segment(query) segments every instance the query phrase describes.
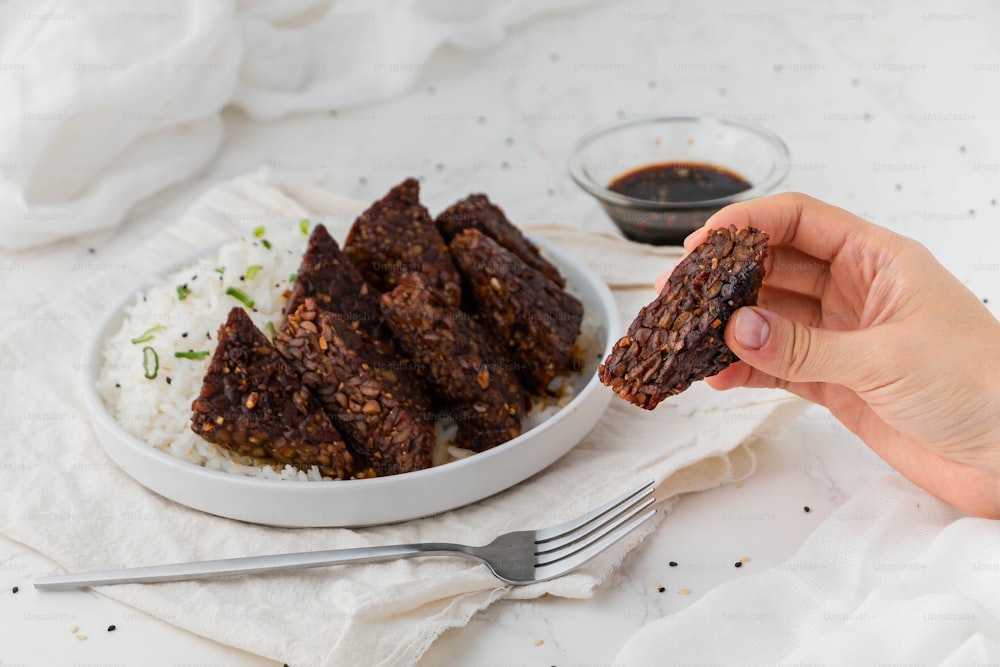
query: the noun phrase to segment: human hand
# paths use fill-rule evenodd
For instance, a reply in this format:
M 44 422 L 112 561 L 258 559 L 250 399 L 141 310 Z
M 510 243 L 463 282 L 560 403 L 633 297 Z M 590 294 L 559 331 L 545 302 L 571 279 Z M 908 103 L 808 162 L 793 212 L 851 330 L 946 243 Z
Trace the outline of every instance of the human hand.
M 984 517 L 1000 517 L 1000 324 L 977 298 L 954 277 L 920 243 L 866 221 L 846 211 L 801 194 L 785 194 L 734 204 L 721 210 L 684 242 L 688 251 L 705 240 L 709 230 L 729 225 L 752 226 L 770 234 L 767 272 L 756 307 L 739 308 L 730 320 L 724 337 L 740 361 L 706 381 L 717 390 L 738 387 L 779 387 L 822 405 L 888 463 L 919 486 L 956 507 Z M 664 275 L 656 284 L 659 291 L 667 279 Z

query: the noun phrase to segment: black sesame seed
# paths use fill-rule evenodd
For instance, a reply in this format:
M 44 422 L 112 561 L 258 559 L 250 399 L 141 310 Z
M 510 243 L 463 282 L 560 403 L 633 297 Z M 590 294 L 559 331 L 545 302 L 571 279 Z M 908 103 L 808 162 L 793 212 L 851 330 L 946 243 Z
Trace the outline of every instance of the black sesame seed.
M 661 586 L 658 588 L 658 592 L 662 593 L 666 591 L 665 587 Z
M 239 278 L 240 281 L 244 281 L 245 280 L 245 276 L 243 275 L 242 274 Z
M 982 301 L 984 304 L 988 304 L 989 303 L 989 299 L 986 297 L 985 296 L 982 300 Z
M 114 624 L 112 624 L 107 627 L 107 632 L 114 632 L 116 629 L 116 625 Z
M 186 338 L 188 336 L 188 332 L 183 332 L 181 335 L 182 338 Z
M 211 337 L 210 332 L 206 332 L 206 338 L 210 340 L 211 340 Z
M 959 147 L 960 152 L 965 153 L 966 151 L 966 147 L 963 145 Z
M 121 387 L 120 383 L 115 383 L 116 388 L 121 388 Z
M 92 247 L 87 249 L 89 254 L 94 254 L 96 253 L 96 249 Z
M 12 594 L 17 594 L 19 591 L 19 587 L 17 586 L 13 586 L 11 590 L 12 590 Z
M 165 380 L 168 385 L 172 384 L 172 378 L 166 375 Z
M 811 512 L 811 510 L 809 506 L 804 506 L 803 509 L 803 511 L 807 513 Z
M 738 561 L 734 563 L 734 566 L 738 568 L 742 567 L 743 563 L 740 561 Z
M 675 567 L 679 564 L 678 563 L 674 561 L 670 561 L 669 564 L 670 567 Z

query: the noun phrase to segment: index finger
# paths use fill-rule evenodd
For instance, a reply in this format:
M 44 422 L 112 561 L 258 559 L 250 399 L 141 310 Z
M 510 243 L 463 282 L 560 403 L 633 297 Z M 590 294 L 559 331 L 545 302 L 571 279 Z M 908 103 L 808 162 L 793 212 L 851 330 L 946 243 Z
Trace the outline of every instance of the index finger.
M 732 225 L 738 228 L 750 226 L 765 232 L 770 236 L 770 245 L 786 245 L 794 247 L 817 259 L 830 262 L 837 255 L 851 236 L 878 228 L 877 226 L 845 210 L 800 193 L 784 193 L 729 205 L 712 215 L 703 227 L 687 237 L 684 242 L 685 250 L 689 251 L 706 240 L 711 230 Z

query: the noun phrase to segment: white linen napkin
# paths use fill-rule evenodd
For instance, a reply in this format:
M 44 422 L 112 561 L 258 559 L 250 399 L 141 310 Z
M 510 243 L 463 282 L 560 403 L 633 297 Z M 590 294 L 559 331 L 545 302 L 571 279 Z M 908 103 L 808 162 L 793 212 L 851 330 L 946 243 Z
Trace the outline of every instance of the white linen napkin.
M 96 319 L 138 277 L 232 232 L 243 232 L 266 221 L 296 219 L 304 215 L 325 223 L 340 241 L 364 204 L 312 188 L 272 186 L 259 177 L 247 177 L 209 190 L 182 219 L 135 252 L 122 269 L 73 286 L 37 314 L 0 332 L 0 359 L 16 359 L 0 388 L 5 436 L 0 445 L 0 532 L 45 554 L 70 571 L 270 553 L 423 541 L 487 542 L 500 532 L 549 525 L 569 518 L 651 477 L 656 479 L 663 508 L 679 493 L 710 488 L 751 474 L 754 460 L 745 444 L 770 420 L 799 404 L 780 393 L 756 391 L 716 393 L 700 385 L 648 413 L 616 399 L 593 431 L 565 457 L 528 481 L 482 502 L 431 518 L 366 529 L 282 529 L 243 523 L 196 512 L 151 493 L 123 473 L 105 456 L 90 429 L 80 390 L 78 369 L 82 345 Z M 424 559 L 198 582 L 104 587 L 100 592 L 206 637 L 290 664 L 384 665 L 411 664 L 445 628 L 463 625 L 478 610 L 501 598 L 532 598 L 547 594 L 586 598 L 655 524 L 651 523 L 621 545 L 572 574 L 550 582 L 521 587 L 502 586 L 482 565 L 454 559 Z M 679 252 L 563 228 L 538 231 L 588 262 L 612 284 L 625 322 L 652 297 L 652 279 L 675 262 Z
M 0 221 L 0 247 L 17 249 L 117 226 L 133 204 L 201 170 L 216 154 L 223 140 L 222 109 L 232 104 L 256 119 L 273 119 L 294 112 L 332 109 L 385 99 L 409 88 L 430 56 L 445 43 L 464 49 L 486 49 L 500 42 L 508 28 L 545 12 L 566 10 L 586 0 L 288 0 L 179 0 L 165 4 L 156 0 L 103 0 L 95 4 L 65 0 L 16 0 L 0 4 Z
M 752 665 L 997 665 L 1000 654 L 1000 522 L 970 517 L 892 474 L 878 478 L 830 516 L 814 532 L 792 558 L 766 572 L 719 586 L 688 608 L 647 625 L 630 639 L 613 664 L 625 667 L 660 667 L 673 664 Z

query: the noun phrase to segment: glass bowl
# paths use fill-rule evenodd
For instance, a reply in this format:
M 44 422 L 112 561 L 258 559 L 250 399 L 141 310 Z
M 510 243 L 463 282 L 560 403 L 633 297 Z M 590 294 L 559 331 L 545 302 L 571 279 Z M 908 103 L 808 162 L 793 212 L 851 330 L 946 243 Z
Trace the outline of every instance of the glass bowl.
M 660 245 L 678 245 L 691 232 L 701 227 L 714 212 L 729 204 L 761 196 L 774 190 L 785 179 L 790 167 L 790 154 L 784 142 L 772 132 L 760 127 L 719 118 L 688 116 L 667 116 L 634 119 L 595 129 L 582 137 L 574 146 L 569 165 L 570 176 L 584 190 L 595 197 L 610 217 L 627 237 L 636 241 Z M 748 189 L 726 196 L 688 201 L 656 201 L 629 196 L 608 189 L 611 182 L 624 174 L 646 167 L 665 163 L 679 163 L 709 167 L 736 175 L 749 182 Z

